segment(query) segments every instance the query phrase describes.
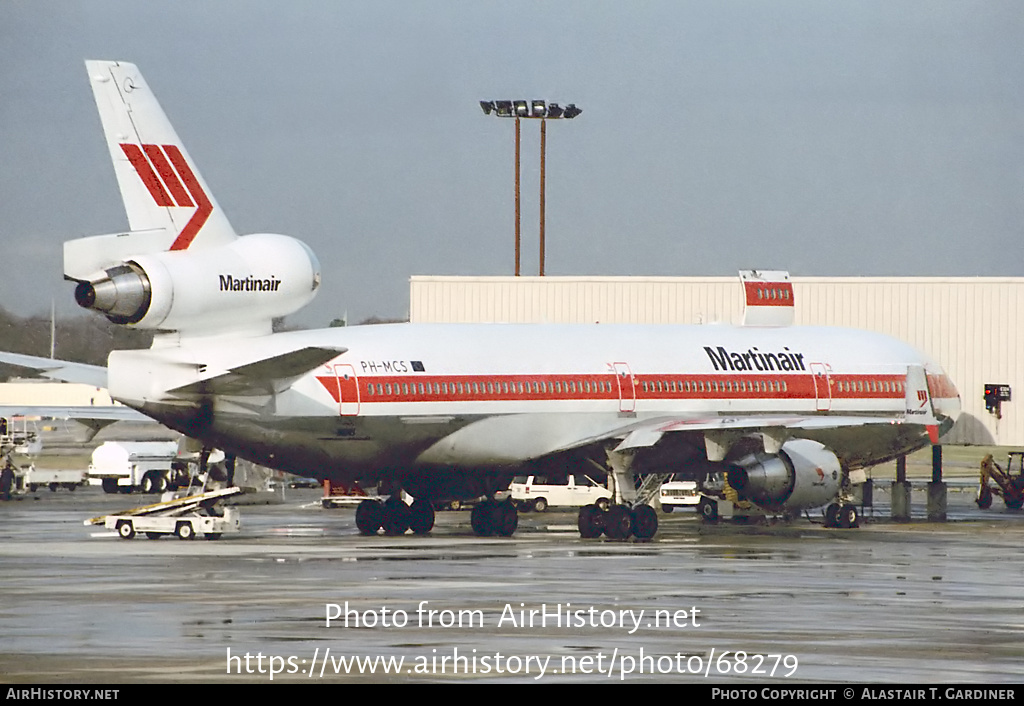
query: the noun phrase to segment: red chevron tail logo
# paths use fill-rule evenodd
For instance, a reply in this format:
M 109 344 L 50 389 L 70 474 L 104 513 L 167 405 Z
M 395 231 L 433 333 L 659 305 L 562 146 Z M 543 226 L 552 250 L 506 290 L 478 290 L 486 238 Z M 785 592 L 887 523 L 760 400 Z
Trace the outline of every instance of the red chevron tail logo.
M 211 214 L 213 206 L 178 147 L 174 145 L 160 145 L 149 144 L 139 145 L 121 142 L 121 148 L 158 206 L 163 207 L 196 207 L 193 215 L 171 245 L 170 250 L 183 250 L 189 247 Z

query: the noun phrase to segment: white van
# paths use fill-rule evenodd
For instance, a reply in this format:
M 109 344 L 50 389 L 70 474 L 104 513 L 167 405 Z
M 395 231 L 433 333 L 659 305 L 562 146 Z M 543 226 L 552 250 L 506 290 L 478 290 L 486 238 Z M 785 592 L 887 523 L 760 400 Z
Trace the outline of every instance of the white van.
M 580 507 L 592 504 L 605 507 L 611 503 L 611 492 L 603 485 L 586 474 L 567 474 L 564 480 L 558 482 L 545 476 L 516 476 L 509 488 L 513 501 L 521 511 L 543 511 L 549 507 Z

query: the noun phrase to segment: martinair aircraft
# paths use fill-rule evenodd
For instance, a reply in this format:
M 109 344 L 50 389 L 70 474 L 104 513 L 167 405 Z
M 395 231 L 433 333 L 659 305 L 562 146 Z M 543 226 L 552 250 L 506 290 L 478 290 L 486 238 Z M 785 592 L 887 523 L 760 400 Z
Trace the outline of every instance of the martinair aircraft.
M 747 306 L 742 325 L 377 325 L 272 334 L 272 319 L 294 313 L 314 298 L 321 281 L 320 264 L 306 244 L 279 234 L 237 235 L 134 64 L 90 60 L 86 65 L 128 217 L 130 232 L 71 240 L 64 247 L 65 276 L 76 283 L 76 302 L 116 323 L 156 331 L 152 349 L 114 351 L 103 368 L 5 354 L 4 361 L 41 367 L 49 377 L 105 385 L 114 399 L 206 445 L 282 471 L 344 483 L 381 484 L 392 491 L 387 502 L 367 499 L 357 508 L 357 525 L 363 534 L 431 531 L 436 501 L 487 496 L 473 511 L 472 526 L 477 535 L 512 535 L 519 519 L 512 503 L 493 499 L 517 473 L 561 474 L 596 465 L 617 480 L 614 505 L 581 509 L 578 528 L 583 537 L 650 538 L 657 530 L 657 515 L 648 504 L 633 505 L 636 475 L 669 472 L 691 477 L 708 498 L 732 496 L 769 512 L 791 514 L 827 505 L 827 525 L 856 526 L 856 508 L 845 502 L 849 473 L 922 448 L 951 427 L 960 410 L 958 392 L 939 366 L 911 347 L 886 336 L 858 330 L 793 326 L 793 286 L 784 272 L 741 272 Z M 712 517 L 717 507 L 705 501 L 701 511 Z M 416 500 L 402 501 L 400 488 Z

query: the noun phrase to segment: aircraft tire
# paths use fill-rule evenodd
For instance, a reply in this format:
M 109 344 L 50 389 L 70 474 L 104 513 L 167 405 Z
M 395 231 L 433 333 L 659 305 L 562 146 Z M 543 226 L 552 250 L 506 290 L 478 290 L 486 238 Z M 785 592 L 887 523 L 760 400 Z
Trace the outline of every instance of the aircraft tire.
M 824 520 L 825 527 L 832 528 L 839 527 L 841 507 L 838 503 L 832 503 L 825 509 L 825 522 Z
M 651 506 L 645 504 L 634 508 L 632 512 L 631 523 L 632 534 L 639 539 L 650 539 L 656 534 L 658 527 L 658 521 L 657 514 Z
M 493 535 L 494 531 L 491 522 L 491 507 L 494 503 L 491 501 L 483 501 L 474 506 L 471 513 L 471 524 L 474 534 L 481 537 Z
M 518 526 L 518 511 L 511 502 L 503 502 L 499 503 L 494 503 L 494 509 L 491 515 L 491 522 L 495 534 L 505 537 L 509 537 L 513 535 Z
M 384 514 L 382 525 L 385 533 L 390 536 L 397 536 L 405 533 L 410 528 L 410 517 L 411 513 L 408 505 L 400 499 L 394 500 L 389 499 L 383 506 Z
M 363 500 L 357 507 L 355 520 L 357 527 L 361 534 L 366 535 L 376 535 L 383 523 L 384 515 L 384 510 L 383 506 L 379 501 L 373 500 Z
M 435 521 L 435 512 L 430 502 L 422 499 L 417 499 L 413 503 L 410 509 L 409 518 L 409 528 L 414 534 L 421 535 L 429 533 L 433 528 Z
M 134 538 L 136 533 L 133 524 L 130 520 L 123 520 L 118 523 L 116 528 L 119 536 L 123 539 L 129 540 Z
M 629 537 L 632 531 L 632 514 L 629 508 L 623 505 L 612 505 L 605 515 L 605 520 L 604 533 L 609 539 L 623 540 Z
M 604 527 L 604 517 L 605 513 L 595 504 L 583 506 L 579 511 L 578 520 L 578 527 L 581 538 L 597 538 L 602 534 Z
M 1024 507 L 1024 498 L 1020 497 L 1015 498 L 1004 498 L 1005 506 L 1009 509 L 1017 510 Z
M 847 504 L 842 506 L 839 517 L 839 523 L 842 528 L 856 528 L 859 524 L 859 514 L 855 506 L 851 504 Z

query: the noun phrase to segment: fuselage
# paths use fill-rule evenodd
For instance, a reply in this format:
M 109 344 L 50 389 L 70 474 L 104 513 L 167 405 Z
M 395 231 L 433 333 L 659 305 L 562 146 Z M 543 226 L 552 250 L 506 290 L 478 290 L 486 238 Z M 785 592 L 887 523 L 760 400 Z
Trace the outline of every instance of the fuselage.
M 651 421 L 787 415 L 892 417 L 892 428 L 828 429 L 800 434 L 825 442 L 848 467 L 871 465 L 927 444 L 927 435 L 919 428 L 894 422 L 904 417 L 908 366 L 924 368 L 935 416 L 945 432 L 960 411 L 957 390 L 939 366 L 912 347 L 882 334 L 841 328 L 625 325 L 396 324 L 284 333 L 232 342 L 217 340 L 186 342 L 177 347 L 117 352 L 110 359 L 111 393 L 117 399 L 209 443 L 253 460 L 304 475 L 350 479 L 419 468 L 479 468 L 515 465 L 628 433 L 629 427 Z M 308 346 L 338 347 L 346 352 L 276 391 L 180 397 L 170 390 L 245 364 Z

